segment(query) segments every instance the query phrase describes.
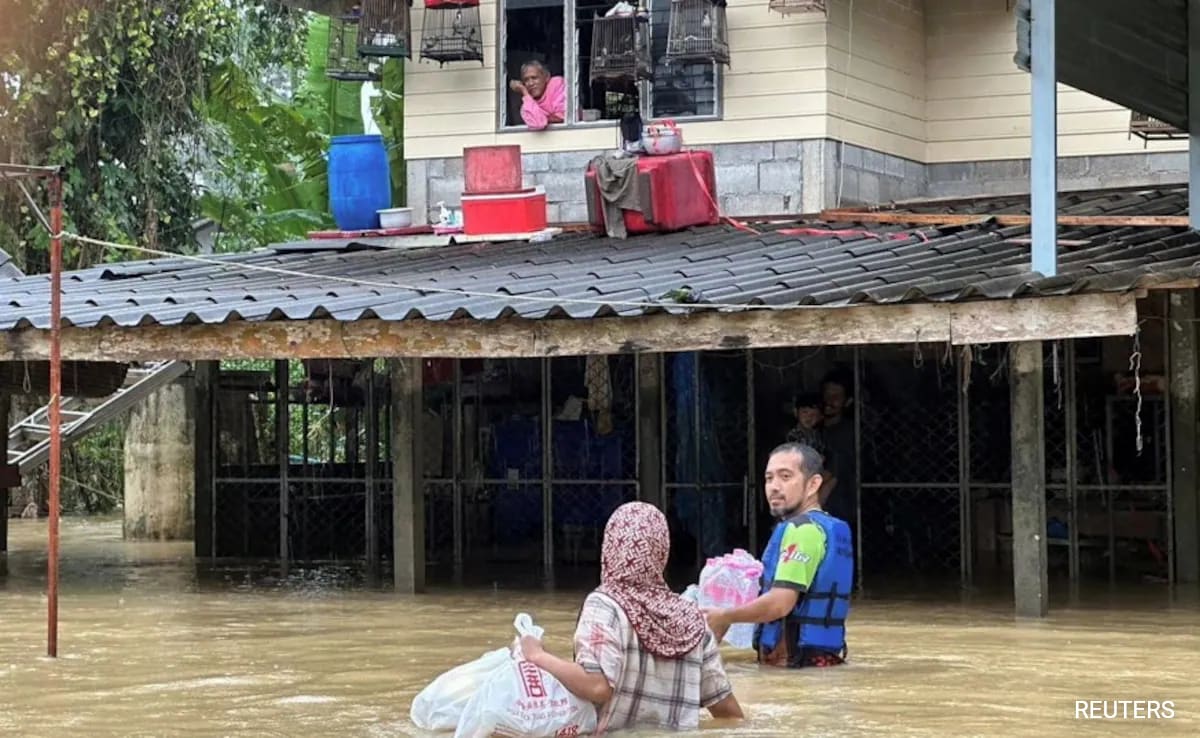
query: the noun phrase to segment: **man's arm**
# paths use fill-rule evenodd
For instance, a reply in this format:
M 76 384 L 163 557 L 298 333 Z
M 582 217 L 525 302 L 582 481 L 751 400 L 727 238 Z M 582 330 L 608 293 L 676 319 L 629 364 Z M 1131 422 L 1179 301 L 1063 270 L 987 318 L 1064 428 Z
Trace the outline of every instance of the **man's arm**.
M 791 525 L 783 535 L 772 588 L 767 592 L 743 606 L 719 611 L 707 611 L 710 626 L 721 638 L 732 623 L 770 623 L 785 617 L 794 610 L 799 600 L 812 584 L 817 569 L 824 555 L 825 534 L 816 524 L 807 523 L 797 526 Z

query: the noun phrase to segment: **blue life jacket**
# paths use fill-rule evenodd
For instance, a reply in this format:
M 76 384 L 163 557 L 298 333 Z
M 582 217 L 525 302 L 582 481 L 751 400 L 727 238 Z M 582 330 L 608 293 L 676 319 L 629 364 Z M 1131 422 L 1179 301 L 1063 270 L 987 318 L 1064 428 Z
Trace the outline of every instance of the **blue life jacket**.
M 761 592 L 765 594 L 772 586 L 781 555 L 781 543 L 788 526 L 812 523 L 819 526 L 825 534 L 826 550 L 809 589 L 800 596 L 796 608 L 785 619 L 757 626 L 754 645 L 760 653 L 769 653 L 777 647 L 790 625 L 799 627 L 794 652 L 799 653 L 805 650 L 841 655 L 845 653 L 845 623 L 848 616 L 853 582 L 854 566 L 850 528 L 847 523 L 820 510 L 813 510 L 782 521 L 777 524 L 764 552 Z

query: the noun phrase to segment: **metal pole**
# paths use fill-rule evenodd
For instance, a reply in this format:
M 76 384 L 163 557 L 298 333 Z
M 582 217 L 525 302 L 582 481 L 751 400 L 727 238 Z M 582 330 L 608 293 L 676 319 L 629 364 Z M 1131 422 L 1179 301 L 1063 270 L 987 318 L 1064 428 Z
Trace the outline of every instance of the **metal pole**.
M 705 518 L 704 513 L 704 493 L 702 481 L 702 472 L 701 457 L 702 449 L 701 434 L 702 430 L 700 397 L 701 389 L 701 361 L 702 353 L 694 351 L 693 378 L 693 414 L 691 418 L 693 437 L 693 465 L 695 500 L 695 506 L 697 518 L 696 537 L 697 572 L 703 567 L 706 558 L 704 547 Z
M 554 581 L 553 501 L 552 472 L 553 457 L 552 450 L 551 383 L 551 360 L 543 357 L 541 368 L 542 380 L 541 385 L 542 453 L 543 542 L 543 578 L 545 587 L 553 587 Z
M 279 480 L 279 552 L 282 573 L 287 574 L 291 556 L 289 549 L 289 479 L 290 446 L 289 401 L 288 393 L 289 383 L 289 362 L 285 360 L 275 360 L 276 445 Z
M 376 484 L 376 466 L 378 458 L 378 412 L 375 387 L 376 380 L 375 361 L 372 357 L 368 363 L 368 383 L 366 397 L 366 442 L 367 446 L 365 458 L 365 552 L 368 576 L 373 583 L 379 575 L 379 548 L 377 502 L 378 492 Z
M 757 452 L 756 421 L 756 397 L 755 354 L 754 349 L 747 349 L 746 354 L 747 418 L 747 488 L 744 508 L 747 519 L 750 550 L 758 553 L 757 526 L 757 507 L 756 463 Z
M 856 561 L 856 573 L 857 587 L 861 593 L 863 585 L 862 498 L 862 490 L 861 438 L 863 394 L 861 388 L 861 349 L 856 346 L 853 350 L 853 360 L 854 386 L 853 391 L 855 450 L 854 466 L 857 488 L 852 491 L 855 496 L 856 515 L 855 530 L 855 543 L 857 552 Z
M 957 389 L 959 470 L 960 538 L 960 571 L 961 585 L 968 588 L 973 582 L 973 516 L 970 480 L 970 450 L 969 379 L 971 368 L 970 361 L 960 352 L 957 364 Z
M 51 287 L 50 324 L 51 338 L 49 379 L 50 387 L 49 423 L 50 427 L 48 553 L 48 634 L 47 655 L 56 659 L 58 651 L 59 522 L 61 475 L 61 292 L 63 209 L 62 176 L 56 172 L 50 183 L 51 215 Z
M 463 480 L 464 454 L 463 441 L 464 423 L 462 401 L 462 370 L 461 359 L 453 359 L 452 422 L 452 471 L 453 487 L 452 491 L 453 537 L 453 563 L 456 574 L 460 571 L 464 562 L 464 533 L 465 513 Z
M 1189 0 L 1187 5 L 1188 25 L 1188 118 L 1190 131 L 1189 140 L 1189 219 L 1192 229 L 1200 229 L 1200 8 L 1194 0 Z
M 1157 425 L 1158 417 L 1155 430 L 1156 450 L 1165 445 L 1165 466 L 1155 466 L 1164 470 L 1163 479 L 1166 485 L 1166 537 L 1168 581 L 1169 588 L 1173 588 L 1176 582 L 1175 560 L 1176 556 L 1174 528 L 1175 523 L 1174 514 L 1174 447 L 1172 435 L 1173 429 L 1174 398 L 1173 393 L 1177 390 L 1173 382 L 1169 381 L 1162 406 L 1165 413 L 1165 421 L 1161 426 Z M 1168 377 L 1172 376 L 1172 327 L 1169 317 L 1171 313 L 1170 292 L 1163 292 L 1162 298 L 1161 314 L 1168 317 L 1164 338 L 1164 364 L 1168 369 Z M 1164 436 L 1160 438 L 1158 430 L 1163 427 Z M 1195 331 L 1195 326 L 1188 325 L 1186 330 Z M 1189 8 L 1196 4 L 1190 3 Z
M 1072 339 L 1066 341 L 1065 358 L 1066 426 L 1066 478 L 1068 501 L 1068 523 L 1069 577 L 1071 582 L 1076 583 L 1079 578 L 1078 492 L 1077 466 L 1078 442 L 1077 398 L 1075 389 L 1076 375 L 1076 342 Z
M 1057 274 L 1057 235 L 1056 212 L 1057 182 L 1057 146 L 1056 33 L 1055 0 L 1032 0 L 1032 121 L 1031 195 L 1032 231 L 1032 270 L 1049 277 Z

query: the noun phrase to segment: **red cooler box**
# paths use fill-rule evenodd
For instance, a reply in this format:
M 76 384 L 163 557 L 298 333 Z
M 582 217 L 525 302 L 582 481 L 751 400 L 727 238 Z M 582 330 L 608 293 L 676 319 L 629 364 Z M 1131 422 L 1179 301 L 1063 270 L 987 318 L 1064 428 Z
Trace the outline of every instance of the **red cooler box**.
M 462 203 L 464 232 L 469 235 L 502 234 L 523 234 L 541 231 L 547 228 L 547 198 L 544 190 L 541 186 L 511 193 L 484 195 L 462 194 Z
M 643 156 L 638 159 L 638 170 L 641 211 L 624 210 L 625 227 L 629 234 L 678 231 L 694 226 L 717 224 L 720 217 L 716 202 L 717 194 L 714 161 L 710 151 L 692 151 L 664 156 Z M 603 202 L 593 169 L 589 164 L 585 186 L 590 224 L 599 232 L 605 231 Z

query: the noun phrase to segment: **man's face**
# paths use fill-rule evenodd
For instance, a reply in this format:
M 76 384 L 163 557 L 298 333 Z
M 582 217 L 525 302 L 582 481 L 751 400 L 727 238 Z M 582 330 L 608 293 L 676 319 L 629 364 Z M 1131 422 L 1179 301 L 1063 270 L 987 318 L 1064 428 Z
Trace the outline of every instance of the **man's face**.
M 801 469 L 802 459 L 800 455 L 792 450 L 773 454 L 769 459 L 765 474 L 765 493 L 772 515 L 777 518 L 800 508 L 809 497 L 816 494 L 821 484 L 821 477 L 817 475 L 805 475 Z
M 522 77 L 522 82 L 530 96 L 536 99 L 540 99 L 545 91 L 548 80 L 548 76 L 540 67 L 532 66 L 525 70 Z
M 815 407 L 801 407 L 796 410 L 797 421 L 799 425 L 807 429 L 812 429 L 816 427 L 820 421 L 822 416 L 821 410 Z
M 846 391 L 843 386 L 835 382 L 826 382 L 823 387 L 824 416 L 829 417 L 836 417 L 841 415 L 845 407 L 846 401 Z

